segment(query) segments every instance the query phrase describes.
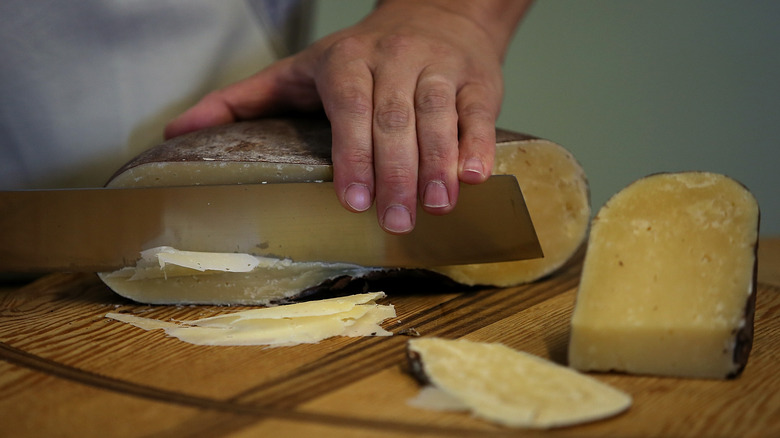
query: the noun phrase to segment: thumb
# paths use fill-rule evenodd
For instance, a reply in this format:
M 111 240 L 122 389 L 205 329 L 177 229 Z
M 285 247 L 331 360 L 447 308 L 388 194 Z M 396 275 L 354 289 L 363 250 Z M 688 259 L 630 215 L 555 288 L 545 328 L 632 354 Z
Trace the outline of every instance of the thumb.
M 294 58 L 290 57 L 279 61 L 265 69 L 245 79 L 209 93 L 203 97 L 200 101 L 167 124 L 164 133 L 166 139 L 208 127 L 235 122 L 235 121 L 280 114 L 293 110 L 310 111 L 318 109 L 321 105 L 313 79 L 296 71 Z

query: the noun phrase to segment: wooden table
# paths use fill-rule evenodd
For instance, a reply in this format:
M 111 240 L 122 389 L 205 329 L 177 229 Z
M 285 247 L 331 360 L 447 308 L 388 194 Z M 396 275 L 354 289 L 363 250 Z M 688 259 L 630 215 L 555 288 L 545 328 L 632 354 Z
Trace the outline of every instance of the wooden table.
M 149 306 L 134 304 L 113 294 L 91 274 L 53 274 L 22 286 L 2 286 L 0 297 L 0 437 L 100 436 L 188 437 L 236 436 L 409 436 L 682 437 L 779 437 L 780 429 L 780 239 L 763 239 L 760 245 L 759 280 L 754 344 L 749 363 L 740 379 L 728 381 L 697 380 L 601 374 L 595 376 L 633 395 L 635 403 L 628 412 L 612 419 L 581 426 L 545 431 L 514 430 L 498 427 L 463 414 L 426 412 L 406 405 L 419 386 L 405 371 L 405 335 L 382 338 L 332 338 L 319 344 L 271 349 L 252 347 L 203 347 L 183 343 L 158 331 L 148 332 L 103 317 L 110 311 L 130 311 L 156 318 L 194 318 L 235 310 L 209 306 Z M 394 332 L 413 327 L 423 335 L 499 342 L 564 363 L 570 318 L 581 266 L 577 261 L 553 277 L 530 285 L 503 289 L 435 292 L 414 283 L 392 292 L 386 301 L 395 305 L 399 316 L 385 325 Z

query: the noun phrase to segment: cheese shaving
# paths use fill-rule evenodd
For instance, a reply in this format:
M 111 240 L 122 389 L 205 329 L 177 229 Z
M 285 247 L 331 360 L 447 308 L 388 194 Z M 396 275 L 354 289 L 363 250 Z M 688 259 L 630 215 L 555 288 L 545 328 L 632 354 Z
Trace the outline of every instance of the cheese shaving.
M 201 271 L 211 270 L 233 272 L 251 272 L 260 262 L 257 258 L 249 254 L 237 253 L 214 253 L 187 251 L 180 250 L 170 247 L 158 247 L 141 252 L 142 259 L 147 260 L 156 258 L 161 269 L 165 269 L 167 265 L 172 265 Z
M 130 324 L 145 330 L 163 329 L 167 335 L 195 345 L 236 346 L 262 345 L 271 347 L 290 346 L 306 343 L 317 343 L 328 338 L 338 336 L 356 337 L 365 336 L 392 336 L 391 332 L 384 330 L 380 325 L 383 321 L 396 316 L 394 306 L 376 304 L 376 300 L 385 297 L 385 293 L 377 292 L 259 309 L 255 309 L 189 321 L 163 321 L 126 314 L 116 313 L 107 313 L 106 317 Z

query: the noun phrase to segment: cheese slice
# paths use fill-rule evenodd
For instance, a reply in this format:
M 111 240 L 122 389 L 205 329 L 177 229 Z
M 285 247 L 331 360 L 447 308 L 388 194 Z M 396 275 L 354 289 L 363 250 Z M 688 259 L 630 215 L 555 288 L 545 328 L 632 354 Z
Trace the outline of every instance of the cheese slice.
M 392 333 L 383 329 L 379 323 L 396 316 L 393 305 L 379 305 L 374 302 L 384 297 L 385 293 L 377 292 L 273 307 L 236 312 L 192 321 L 163 321 L 126 314 L 116 313 L 108 313 L 106 317 L 131 324 L 145 330 L 163 329 L 168 335 L 185 342 L 197 345 L 233 346 L 263 345 L 272 347 L 289 346 L 307 343 L 316 343 L 331 337 L 338 336 L 358 337 L 363 336 L 391 336 Z
M 739 374 L 746 364 L 752 341 L 755 292 L 756 247 L 758 236 L 758 203 L 745 187 L 722 175 L 700 172 L 655 175 L 636 181 L 610 199 L 594 219 L 572 320 L 569 359 L 571 366 L 581 370 L 608 371 L 683 377 L 716 378 L 734 377 Z
M 239 324 L 246 321 L 285 319 L 340 314 L 353 310 L 357 306 L 372 304 L 377 300 L 385 297 L 384 292 L 374 292 L 333 298 L 302 302 L 289 305 L 278 306 L 248 310 L 205 318 L 194 321 L 183 321 L 184 323 L 201 326 L 222 327 Z
M 527 353 L 515 350 L 500 344 L 481 343 L 464 340 L 448 340 L 436 338 L 420 338 L 408 341 L 408 351 L 413 372 L 423 381 L 445 394 L 438 394 L 427 388 L 410 403 L 421 408 L 428 404 L 435 410 L 461 410 L 467 407 L 475 416 L 506 426 L 538 429 L 566 426 L 607 418 L 624 411 L 632 404 L 630 396 L 595 379 L 568 368 Z
M 98 274 L 104 283 L 118 294 L 135 301 L 152 304 L 189 304 L 266 305 L 303 296 L 307 291 L 328 281 L 343 277 L 361 278 L 378 269 L 342 263 L 302 262 L 236 253 L 215 253 L 184 251 L 168 247 L 158 247 L 143 251 L 136 265 L 108 273 Z
M 183 251 L 170 247 L 164 247 L 152 248 L 141 253 L 141 260 L 147 260 L 156 258 L 163 273 L 164 273 L 167 266 L 178 266 L 199 271 L 205 271 L 210 270 L 232 272 L 249 272 L 259 265 L 260 259 L 249 254 L 233 253 L 211 253 L 187 251 Z

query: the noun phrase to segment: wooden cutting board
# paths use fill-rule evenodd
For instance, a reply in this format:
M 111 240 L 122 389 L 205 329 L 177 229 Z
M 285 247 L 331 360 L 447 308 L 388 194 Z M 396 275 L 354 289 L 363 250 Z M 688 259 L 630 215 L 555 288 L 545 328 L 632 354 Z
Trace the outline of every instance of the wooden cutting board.
M 405 371 L 405 335 L 379 338 L 332 338 L 319 344 L 269 349 L 254 347 L 204 347 L 183 343 L 158 331 L 149 332 L 103 317 L 108 312 L 131 312 L 148 317 L 192 319 L 238 310 L 211 306 L 149 306 L 134 304 L 113 294 L 92 274 L 54 274 L 20 287 L 4 286 L 0 293 L 0 437 L 111 436 L 179 437 L 220 436 L 397 436 L 694 437 L 780 437 L 780 286 L 778 282 L 780 246 L 777 239 L 767 242 L 769 251 L 758 259 L 761 273 L 757 302 L 755 341 L 748 365 L 740 379 L 725 381 L 698 380 L 599 374 L 594 376 L 633 395 L 635 404 L 624 415 L 588 425 L 545 431 L 514 430 L 491 425 L 466 414 L 429 412 L 405 404 L 418 391 L 418 385 Z M 399 316 L 384 325 L 393 332 L 414 328 L 422 335 L 498 342 L 565 363 L 568 327 L 580 271 L 579 260 L 549 279 L 514 288 L 436 291 L 431 286 L 413 282 L 394 284 L 386 301 L 395 305 Z

